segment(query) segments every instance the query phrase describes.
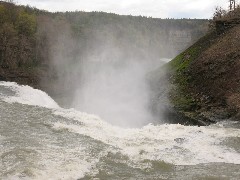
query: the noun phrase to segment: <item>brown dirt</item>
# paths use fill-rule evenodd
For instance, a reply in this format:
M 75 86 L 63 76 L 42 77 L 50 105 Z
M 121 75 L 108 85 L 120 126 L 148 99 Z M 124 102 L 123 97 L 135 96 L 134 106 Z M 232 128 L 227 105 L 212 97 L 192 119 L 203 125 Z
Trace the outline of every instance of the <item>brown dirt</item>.
M 218 114 L 224 118 L 228 118 L 234 116 L 238 119 L 237 115 L 240 111 L 240 25 L 239 25 L 227 30 L 213 39 L 208 39 L 211 41 L 211 45 L 202 52 L 198 58 L 193 61 L 190 66 L 189 73 L 193 80 L 190 87 L 192 94 L 197 100 L 201 106 L 201 111 L 209 112 Z

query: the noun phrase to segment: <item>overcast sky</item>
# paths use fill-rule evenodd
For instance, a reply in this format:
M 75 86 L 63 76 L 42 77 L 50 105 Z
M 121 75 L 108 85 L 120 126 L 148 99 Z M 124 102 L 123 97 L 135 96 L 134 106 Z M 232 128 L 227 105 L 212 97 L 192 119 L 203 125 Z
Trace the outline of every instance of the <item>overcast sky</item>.
M 30 5 L 38 8 L 50 11 L 73 11 L 77 10 L 88 11 L 99 11 L 110 12 L 125 15 L 140 15 L 161 18 L 211 18 L 213 13 L 216 6 L 220 6 L 226 8 L 228 7 L 228 0 L 59 0 L 15 0 L 19 4 Z

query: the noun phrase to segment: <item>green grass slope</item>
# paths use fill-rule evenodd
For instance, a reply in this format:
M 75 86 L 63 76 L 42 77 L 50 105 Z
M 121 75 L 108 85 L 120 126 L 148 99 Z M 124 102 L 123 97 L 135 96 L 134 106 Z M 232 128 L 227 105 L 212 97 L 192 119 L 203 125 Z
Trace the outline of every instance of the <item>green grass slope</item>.
M 220 33 L 217 31 L 213 31 L 202 38 L 192 46 L 178 56 L 166 65 L 169 71 L 168 77 L 172 88 L 169 93 L 170 105 L 179 113 L 184 114 L 185 118 L 190 118 L 194 121 L 199 121 L 202 126 L 219 120 L 232 119 L 239 120 L 240 104 L 240 26 L 238 25 L 231 28 L 226 29 Z

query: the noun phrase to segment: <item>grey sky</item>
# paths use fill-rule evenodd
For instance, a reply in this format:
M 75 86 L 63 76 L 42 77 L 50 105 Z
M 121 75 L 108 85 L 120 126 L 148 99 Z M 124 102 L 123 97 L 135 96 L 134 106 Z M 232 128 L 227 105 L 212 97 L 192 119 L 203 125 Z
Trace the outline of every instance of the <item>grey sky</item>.
M 18 4 L 30 5 L 38 8 L 50 11 L 73 11 L 77 10 L 90 11 L 101 11 L 127 15 L 139 15 L 156 17 L 163 18 L 211 18 L 212 15 L 216 6 L 228 7 L 228 0 L 63 0 L 59 1 L 55 0 L 17 0 Z

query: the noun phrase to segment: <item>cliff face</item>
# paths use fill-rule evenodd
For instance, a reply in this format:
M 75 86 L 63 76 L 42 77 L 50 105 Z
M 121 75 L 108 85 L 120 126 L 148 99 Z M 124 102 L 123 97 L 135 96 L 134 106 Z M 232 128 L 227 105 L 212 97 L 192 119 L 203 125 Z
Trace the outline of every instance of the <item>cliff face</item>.
M 168 40 L 170 43 L 171 49 L 173 50 L 173 54 L 175 54 L 177 52 L 179 53 L 186 49 L 192 42 L 193 44 L 193 38 L 194 38 L 192 34 L 189 30 L 171 30 L 169 33 Z
M 214 31 L 208 34 L 192 46 L 178 56 L 167 65 L 168 71 L 169 69 L 167 76 L 169 79 L 171 89 L 169 93 L 170 104 L 178 115 L 180 114 L 198 124 L 205 125 L 215 121 L 229 119 L 240 120 L 240 25 L 234 25 L 234 27 L 229 28 L 219 31 Z

